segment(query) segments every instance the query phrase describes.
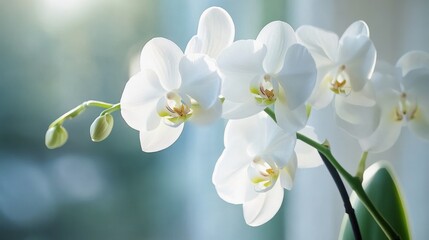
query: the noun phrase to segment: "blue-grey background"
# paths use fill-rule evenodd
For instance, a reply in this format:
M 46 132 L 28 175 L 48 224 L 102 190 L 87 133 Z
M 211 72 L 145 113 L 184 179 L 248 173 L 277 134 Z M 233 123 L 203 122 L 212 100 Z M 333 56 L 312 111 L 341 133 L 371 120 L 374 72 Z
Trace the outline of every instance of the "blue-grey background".
M 0 2 L 0 239 L 48 240 L 53 239 L 184 239 L 336 239 L 342 216 L 342 204 L 329 176 L 323 167 L 298 171 L 295 189 L 286 193 L 285 203 L 275 218 L 263 226 L 255 228 L 247 226 L 244 221 L 241 207 L 229 204 L 219 198 L 211 182 L 211 173 L 223 146 L 223 120 L 206 127 L 187 126 L 179 141 L 166 150 L 156 154 L 146 154 L 140 150 L 138 133 L 127 126 L 118 113 L 115 113 L 115 126 L 109 138 L 102 143 L 91 143 L 89 136 L 89 126 L 99 113 L 99 109 L 89 109 L 81 116 L 64 124 L 70 135 L 67 144 L 60 149 L 48 150 L 44 145 L 44 134 L 49 124 L 63 113 L 86 100 L 95 99 L 114 103 L 118 102 L 141 49 L 146 42 L 154 37 L 167 37 L 184 49 L 191 36 L 195 34 L 200 14 L 209 6 L 221 6 L 229 12 L 235 22 L 237 39 L 254 38 L 263 26 L 273 20 L 285 20 L 295 28 L 304 24 L 312 24 L 341 34 L 349 24 L 358 19 L 367 21 L 380 58 L 394 63 L 405 51 L 416 49 L 429 51 L 428 11 L 429 5 L 426 1 L 342 1 L 336 0 L 322 1 L 198 0 L 27 0 L 5 1 Z M 428 143 L 418 140 L 405 130 L 399 142 L 391 152 L 373 156 L 370 160 L 388 159 L 393 163 L 403 190 L 415 239 L 423 239 L 428 235 L 429 209 L 426 204 L 429 193 L 429 180 Z M 352 140 L 338 159 L 351 171 L 356 167 L 358 156 L 355 144 Z M 325 132 L 322 121 L 314 121 L 313 125 Z

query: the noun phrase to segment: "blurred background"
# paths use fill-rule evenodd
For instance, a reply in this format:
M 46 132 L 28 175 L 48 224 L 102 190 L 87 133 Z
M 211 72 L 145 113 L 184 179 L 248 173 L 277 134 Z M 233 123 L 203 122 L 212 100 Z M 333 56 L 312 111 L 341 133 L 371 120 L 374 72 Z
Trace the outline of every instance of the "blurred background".
M 156 154 L 147 154 L 141 151 L 137 132 L 128 127 L 118 113 L 114 114 L 115 126 L 109 138 L 102 143 L 92 143 L 89 136 L 89 126 L 101 111 L 90 108 L 81 116 L 64 124 L 70 134 L 67 144 L 60 149 L 48 150 L 44 144 L 44 136 L 49 124 L 63 113 L 90 98 L 115 103 L 119 100 L 135 61 L 145 43 L 153 37 L 167 37 L 184 49 L 188 40 L 196 33 L 199 17 L 206 8 L 214 5 L 224 7 L 234 19 L 237 39 L 255 38 L 261 28 L 272 20 L 285 20 L 295 28 L 305 24 L 312 24 L 341 34 L 353 21 L 361 19 L 367 22 L 380 59 L 395 63 L 398 58 L 409 50 L 429 50 L 429 34 L 428 1 L 371 1 L 309 0 L 298 1 L 222 0 L 17 0 L 0 2 L 0 239 L 48 240 L 53 239 L 191 239 L 337 239 L 344 208 L 325 167 L 298 171 L 294 189 L 287 193 L 283 206 L 274 219 L 261 227 L 251 228 L 244 223 L 241 206 L 230 205 L 219 198 L 211 181 L 213 167 L 223 148 L 223 120 L 206 127 L 195 127 L 188 124 L 178 142 L 166 150 Z M 424 239 L 428 236 L 429 208 L 426 203 L 429 196 L 429 143 L 419 140 L 404 129 L 400 139 L 391 152 L 370 156 L 370 162 L 382 159 L 391 161 L 398 176 L 410 218 L 412 234 L 415 239 Z M 336 131 L 330 142 L 341 144 L 342 150 L 337 151 L 338 158 L 351 172 L 355 171 L 358 159 L 356 143 Z M 329 121 L 329 110 L 316 112 L 312 123 L 324 136 L 335 131 L 324 128 L 323 121 L 317 121 L 317 116 Z

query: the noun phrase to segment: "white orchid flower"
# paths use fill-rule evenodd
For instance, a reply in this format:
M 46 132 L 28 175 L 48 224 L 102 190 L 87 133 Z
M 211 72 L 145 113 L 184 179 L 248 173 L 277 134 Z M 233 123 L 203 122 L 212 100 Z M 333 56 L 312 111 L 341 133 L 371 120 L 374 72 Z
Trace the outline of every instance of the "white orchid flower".
M 396 68 L 385 66 L 374 74 L 374 81 L 377 85 L 377 101 L 381 109 L 381 117 L 379 125 L 375 132 L 368 138 L 359 140 L 361 146 L 365 151 L 376 152 L 381 152 L 390 148 L 398 139 L 403 126 L 408 126 L 413 133 L 424 139 L 429 140 L 429 53 L 417 51 L 413 51 L 406 54 L 399 59 Z
M 263 112 L 256 115 L 243 119 L 229 121 L 225 129 L 224 142 L 225 148 L 215 167 L 212 180 L 220 197 L 227 202 L 234 204 L 243 204 L 243 210 L 246 223 L 252 226 L 259 226 L 270 220 L 277 212 L 281 206 L 284 195 L 284 189 L 292 189 L 296 169 L 298 165 L 305 167 L 314 167 L 320 165 L 321 161 L 319 155 L 311 157 L 312 152 L 303 146 L 299 147 L 308 154 L 303 159 L 303 163 L 297 163 L 297 157 L 295 151 L 296 135 L 288 133 L 281 128 Z
M 297 29 L 297 35 L 300 43 L 308 48 L 315 60 L 318 69 L 317 86 L 312 94 L 309 102 L 314 108 L 319 109 L 326 107 L 332 101 L 335 95 L 335 108 L 337 125 L 356 138 L 366 137 L 373 133 L 379 119 L 379 110 L 376 106 L 375 99 L 375 93 L 369 80 L 373 73 L 376 60 L 376 50 L 372 42 L 369 37 L 369 29 L 365 22 L 361 21 L 357 21 L 350 25 L 340 38 L 334 33 L 330 32 L 311 26 L 303 26 Z
M 220 116 L 221 110 L 219 102 L 220 85 L 221 83 L 214 60 L 203 54 L 196 54 L 184 55 L 178 46 L 169 40 L 162 38 L 154 38 L 147 43 L 142 50 L 140 62 L 141 71 L 130 79 L 126 85 L 121 100 L 121 114 L 129 126 L 139 131 L 142 150 L 146 152 L 153 152 L 162 150 L 173 144 L 179 137 L 186 121 L 201 123 L 208 122 Z
M 221 94 L 226 98 L 223 107 L 223 117 L 230 119 L 236 119 L 248 117 L 261 111 L 265 108 L 273 105 L 279 126 L 286 130 L 294 132 L 304 127 L 307 120 L 305 103 L 313 90 L 316 79 L 316 71 L 315 64 L 310 54 L 305 47 L 297 43 L 294 30 L 285 22 L 277 21 L 270 23 L 263 28 L 255 40 L 242 40 L 234 42 L 231 46 L 223 50 L 218 57 L 217 61 L 222 80 L 222 89 Z
M 210 7 L 203 12 L 200 18 L 198 27 L 197 34 L 191 38 L 186 48 L 185 53 L 186 54 L 196 53 L 205 54 L 212 58 L 216 59 L 222 50 L 227 47 L 231 45 L 234 39 L 235 33 L 235 29 L 233 21 L 230 15 L 223 9 L 219 7 Z

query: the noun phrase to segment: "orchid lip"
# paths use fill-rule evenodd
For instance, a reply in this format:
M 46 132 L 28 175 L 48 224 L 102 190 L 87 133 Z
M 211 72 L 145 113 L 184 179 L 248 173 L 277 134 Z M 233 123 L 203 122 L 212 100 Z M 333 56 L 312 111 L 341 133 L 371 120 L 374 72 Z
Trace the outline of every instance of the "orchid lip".
M 253 160 L 249 167 L 248 172 L 250 180 L 253 185 L 256 192 L 265 192 L 271 189 L 275 184 L 278 178 L 279 174 L 279 167 L 273 162 L 264 160 L 262 157 L 258 156 L 253 159 Z
M 251 94 L 255 97 L 254 98 L 258 104 L 264 106 L 268 106 L 274 103 L 277 99 L 277 95 L 276 84 L 277 84 L 270 74 L 266 74 L 261 78 L 263 79 L 258 78 L 256 81 L 252 82 L 250 89 Z
M 324 77 L 325 81 L 329 81 L 330 85 L 330 90 L 336 94 L 345 95 L 349 95 L 351 91 L 350 80 L 350 78 L 346 70 L 346 66 L 345 65 L 341 65 L 334 73 L 330 72 Z
M 408 96 L 404 91 L 400 96 L 400 100 L 398 104 L 395 109 L 395 114 L 394 119 L 399 122 L 404 120 L 409 121 L 414 119 L 418 109 L 417 103 L 408 97 Z
M 165 97 L 165 103 L 158 111 L 158 115 L 165 120 L 164 122 L 168 125 L 172 126 L 176 126 L 187 121 L 191 117 L 193 112 L 192 107 L 189 106 L 180 95 L 175 92 L 168 92 Z

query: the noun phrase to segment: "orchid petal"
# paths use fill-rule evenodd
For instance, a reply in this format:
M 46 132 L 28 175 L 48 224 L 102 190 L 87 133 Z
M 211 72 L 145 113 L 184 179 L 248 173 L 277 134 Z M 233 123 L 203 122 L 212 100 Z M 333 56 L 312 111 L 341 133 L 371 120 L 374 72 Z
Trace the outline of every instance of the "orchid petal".
M 367 137 L 373 133 L 378 125 L 380 117 L 380 110 L 373 100 L 365 98 L 361 96 L 355 98 L 361 99 L 365 99 L 365 101 L 359 102 L 358 101 L 354 102 L 349 100 L 347 96 L 337 96 L 335 99 L 335 103 L 336 121 L 337 125 L 348 133 L 352 136 L 359 139 Z M 358 95 L 360 94 L 352 92 L 352 94 Z M 374 104 L 366 104 L 372 102 Z
M 226 119 L 240 119 L 249 117 L 258 113 L 262 111 L 265 107 L 266 106 L 261 106 L 254 103 L 253 101 L 241 103 L 238 103 L 227 100 L 225 100 L 223 104 L 222 117 Z
M 417 100 L 419 107 L 429 107 L 429 68 L 421 68 L 419 69 L 415 69 L 410 71 L 403 77 L 402 82 L 407 95 L 409 95 Z
M 305 127 L 307 120 L 306 112 L 306 108 L 304 104 L 298 107 L 293 110 L 290 110 L 286 104 L 282 99 L 278 99 L 275 104 L 275 112 L 278 125 L 283 129 L 288 132 L 295 132 Z
M 202 53 L 202 40 L 196 35 L 194 35 L 189 41 L 186 47 L 185 51 L 185 55 L 194 54 Z
M 150 130 L 159 124 L 160 119 L 156 111 L 156 106 L 165 93 L 165 91 L 162 87 L 156 74 L 150 70 L 144 70 L 130 78 L 125 87 L 120 101 L 121 105 L 121 114 L 123 118 L 129 126 L 137 130 Z
M 369 38 L 369 30 L 368 26 L 364 21 L 360 20 L 351 24 L 346 30 L 343 34 L 340 40 L 341 43 L 345 37 L 355 37 L 361 35 L 365 36 Z
M 375 67 L 376 59 L 376 50 L 372 42 L 367 36 L 360 35 L 356 37 L 350 37 L 348 36 L 342 39 L 343 40 L 340 44 L 339 58 L 338 62 L 343 64 L 345 67 L 345 72 L 349 75 L 351 87 L 353 91 L 360 91 L 371 77 Z
M 295 154 L 294 152 L 296 141 L 296 134 L 289 134 L 283 130 L 273 121 L 269 119 L 267 122 L 271 125 L 270 129 L 267 129 L 266 134 L 272 136 L 267 136 L 268 140 L 265 148 L 265 152 L 269 153 L 274 159 L 278 167 L 282 168 L 286 166 L 290 160 L 291 156 Z M 272 131 L 270 132 L 267 131 Z
M 318 79 L 318 83 L 316 83 L 316 86 L 313 92 L 308 101 L 309 104 L 316 109 L 321 109 L 329 105 L 334 97 L 334 93 L 330 90 L 331 86 L 331 84 L 328 77 L 324 79 L 322 74 L 321 72 L 317 73 L 322 75 L 322 77 Z
M 282 187 L 288 190 L 291 190 L 293 186 L 294 182 L 295 174 L 297 167 L 298 163 L 297 162 L 297 157 L 295 153 L 294 153 L 289 160 L 287 165 L 283 168 L 280 171 L 280 176 L 279 174 L 280 182 Z
M 373 153 L 382 152 L 392 147 L 399 137 L 401 130 L 402 126 L 402 122 L 395 119 L 395 109 L 399 100 L 399 93 L 391 89 L 383 92 L 379 94 L 378 103 L 382 109 L 380 121 L 376 130 L 368 138 L 359 139 L 359 143 L 364 151 L 368 151 Z
M 246 150 L 240 142 L 238 142 L 232 147 L 225 148 L 222 154 L 219 158 L 215 166 L 212 178 L 212 181 L 216 188 L 218 195 L 227 202 L 234 204 L 241 204 L 256 197 L 256 193 L 247 173 L 248 167 L 252 160 L 252 157 L 246 154 Z
M 291 45 L 296 43 L 296 39 L 294 31 L 290 25 L 284 22 L 280 21 L 275 21 L 266 25 L 260 32 L 256 40 L 257 42 L 262 43 L 266 46 L 267 50 L 266 56 L 263 62 L 263 65 L 265 72 L 272 74 L 279 72 L 283 64 L 287 50 Z
M 193 123 L 200 124 L 208 124 L 220 118 L 222 113 L 222 104 L 219 98 L 215 103 L 214 105 L 207 109 L 205 109 L 199 106 L 193 106 L 193 111 L 192 116 L 190 119 Z
M 155 72 L 164 88 L 169 91 L 177 88 L 180 86 L 181 80 L 179 72 L 179 62 L 183 54 L 179 47 L 173 42 L 167 39 L 163 38 L 154 38 L 147 43 L 143 48 L 140 59 L 140 64 L 141 70 L 149 69 Z
M 293 44 L 287 51 L 284 62 L 284 65 L 282 69 L 278 74 L 278 80 L 284 91 L 286 96 L 286 102 L 290 109 L 293 110 L 300 105 L 304 104 L 313 91 L 316 82 L 317 72 L 316 67 L 312 57 L 305 47 L 299 44 Z
M 396 65 L 398 67 L 400 67 L 402 71 L 402 75 L 404 76 L 410 71 L 419 68 L 428 68 L 429 70 L 429 53 L 421 51 L 410 51 L 402 56 L 398 61 Z
M 319 28 L 313 26 L 309 26 L 305 25 L 298 28 L 296 31 L 298 42 L 304 45 L 310 52 L 314 58 L 315 61 L 318 68 L 330 65 L 337 60 L 338 50 L 338 37 L 335 33 L 329 32 Z
M 376 88 L 378 93 L 379 92 L 390 89 L 393 89 L 397 91 L 401 91 L 401 87 L 399 79 L 401 79 L 402 78 L 398 71 L 400 69 L 393 66 L 389 63 L 388 63 L 381 61 L 377 61 L 376 67 L 371 79 L 371 81 L 375 90 Z
M 429 111 L 424 111 L 421 109 L 417 109 L 416 113 L 414 114 L 414 118 L 410 121 L 409 122 L 408 121 L 410 130 L 419 137 L 428 141 L 429 141 Z
M 243 211 L 245 220 L 248 225 L 253 226 L 259 226 L 265 223 L 271 219 L 277 213 L 281 206 L 284 196 L 284 191 L 280 184 L 278 180 L 275 186 L 267 192 L 258 194 L 258 196 L 252 200 L 243 203 Z
M 232 44 L 234 37 L 235 33 L 235 29 L 233 21 L 229 14 L 223 9 L 218 7 L 211 7 L 204 11 L 201 16 L 199 22 L 197 34 L 198 41 L 191 39 L 186 50 L 186 53 L 199 53 L 206 54 L 212 58 L 217 58 L 220 52 L 225 48 Z
M 229 120 L 225 128 L 224 141 L 225 147 L 229 147 L 239 142 L 243 145 L 247 145 L 255 141 L 260 140 L 265 133 L 264 129 L 260 129 L 260 127 L 264 127 L 264 125 L 261 126 L 261 118 L 263 118 L 261 114 L 259 114 L 254 116 L 238 120 Z
M 229 47 L 224 50 L 219 56 L 217 60 L 219 70 L 223 79 L 222 86 L 222 95 L 227 99 L 236 102 L 244 102 L 254 100 L 250 92 L 249 85 L 252 80 L 257 77 L 261 77 L 265 74 L 261 65 L 266 54 L 266 48 L 262 45 L 253 40 L 241 40 L 235 42 Z
M 297 141 L 295 147 L 295 151 L 297 155 L 298 161 L 298 168 L 308 168 L 317 167 L 323 164 L 323 162 L 320 156 L 318 151 L 316 149 L 301 141 Z M 317 142 L 321 142 L 320 141 L 314 131 L 314 127 L 307 126 L 298 132 L 312 139 Z
M 160 151 L 172 145 L 179 137 L 183 129 L 184 125 L 183 123 L 176 127 L 172 127 L 165 124 L 161 121 L 158 126 L 158 127 L 153 130 L 149 131 L 140 130 L 140 139 L 141 147 L 144 152 L 155 152 Z
M 180 60 L 179 67 L 182 79 L 182 84 L 180 91 L 185 94 L 196 100 L 201 107 L 206 109 L 211 107 L 218 101 L 218 97 L 220 93 L 221 81 L 219 76 L 217 73 L 216 64 L 213 60 L 206 56 L 197 54 L 193 54 L 191 55 L 187 55 Z

